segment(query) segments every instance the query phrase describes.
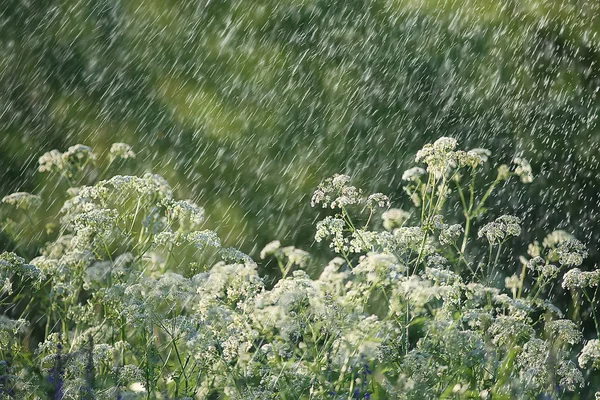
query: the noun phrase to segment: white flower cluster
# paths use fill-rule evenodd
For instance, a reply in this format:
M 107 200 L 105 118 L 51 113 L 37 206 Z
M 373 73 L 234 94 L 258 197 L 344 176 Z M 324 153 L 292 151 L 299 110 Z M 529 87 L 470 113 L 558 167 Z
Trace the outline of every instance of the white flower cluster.
M 580 354 L 578 358 L 578 362 L 580 367 L 584 368 L 590 365 L 594 368 L 600 370 L 600 340 L 596 339 L 592 339 L 587 341 Z
M 512 164 L 515 164 L 515 169 L 514 173 L 520 178 L 521 182 L 526 183 L 531 183 L 533 180 L 533 176 L 532 169 L 529 163 L 526 159 L 519 157 L 515 157 Z
M 11 205 L 19 209 L 27 210 L 33 208 L 39 207 L 41 203 L 41 196 L 35 195 L 25 192 L 17 192 L 3 197 L 1 201 L 3 203 Z
M 261 250 L 260 255 L 261 259 L 264 259 L 268 256 L 273 256 L 282 262 L 286 258 L 289 265 L 296 265 L 301 268 L 305 268 L 310 260 L 310 253 L 292 246 L 281 247 L 280 241 L 276 240 L 269 243 Z
M 113 160 L 117 158 L 126 159 L 132 159 L 136 157 L 136 155 L 131 146 L 125 143 L 112 143 L 109 153 L 110 155 L 110 159 Z
M 317 223 L 315 241 L 326 240 L 343 257 L 335 257 L 318 272 L 319 257 L 311 260 L 308 252 L 273 240 L 259 252 L 262 259 L 273 256 L 282 270 L 281 280 L 261 279 L 258 265 L 245 252 L 223 245 L 216 232 L 201 227 L 205 211 L 190 200 L 174 200 L 171 187 L 160 175 L 116 176 L 92 185 L 70 189 L 61 211 L 59 234 L 29 263 L 13 253 L 0 253 L 0 307 L 13 314 L 0 315 L 0 354 L 10 347 L 12 366 L 0 359 L 0 385 L 9 385 L 15 398 L 45 398 L 52 389 L 66 398 L 157 398 L 329 398 L 338 399 L 379 397 L 405 399 L 454 397 L 483 398 L 538 398 L 544 395 L 588 390 L 592 368 L 600 368 L 600 345 L 597 338 L 588 340 L 574 363 L 576 347 L 588 334 L 580 318 L 567 316 L 544 296 L 563 266 L 580 267 L 588 251 L 570 235 L 557 232 L 529 247 L 529 257 L 516 272 L 510 264 L 499 266 L 505 276 L 481 278 L 469 268 L 480 254 L 460 251 L 455 243 L 464 235 L 468 238 L 469 224 L 444 224 L 444 207 L 434 205 L 436 193 L 441 204 L 452 199 L 438 181 L 425 190 L 421 177 L 426 171 L 414 169 L 404 177 L 430 204 L 417 226 L 404 226 L 414 213 L 392 208 L 382 213 L 383 230 L 369 226 L 376 207 L 389 207 L 389 198 L 377 192 L 365 199 L 344 174 L 327 179 L 314 193 L 312 203 L 343 210 Z M 478 168 L 491 154 L 483 149 L 455 152 L 456 140 L 444 137 L 419 151 L 418 159 L 426 163 L 432 181 L 455 168 Z M 504 215 L 481 228 L 478 235 L 495 245 L 521 233 L 520 219 Z M 564 275 L 563 287 L 583 289 L 599 286 L 600 272 L 573 268 Z M 76 147 L 61 162 L 86 163 L 87 148 Z M 357 203 L 367 215 L 352 216 L 344 208 Z M 112 152 L 128 159 L 130 147 L 117 145 Z M 43 338 L 36 352 L 32 350 L 26 336 Z M 53 165 L 56 154 L 49 152 L 47 165 Z M 12 317 L 23 308 L 22 319 Z M 528 174 L 522 161 L 520 175 Z
M 588 271 L 582 271 L 578 268 L 573 268 L 565 273 L 563 277 L 562 287 L 568 289 L 585 289 L 591 287 L 597 287 L 600 282 L 600 270 Z
M 427 144 L 420 150 L 416 153 L 416 161 L 427 164 L 427 171 L 432 174 L 438 179 L 442 177 L 446 172 L 456 164 L 456 153 L 453 151 L 457 145 L 457 141 L 455 139 L 447 137 L 441 137 L 432 144 Z
M 499 217 L 493 222 L 488 223 L 479 229 L 478 234 L 478 238 L 485 236 L 490 244 L 495 245 L 503 242 L 512 236 L 519 236 L 521 232 L 521 228 L 520 226 L 521 220 L 517 217 L 509 215 L 504 215 Z
M 556 252 L 558 256 L 558 260 L 561 265 L 572 266 L 580 266 L 585 258 L 587 257 L 587 251 L 585 247 L 581 242 L 576 239 L 572 238 L 568 238 L 561 241 L 558 245 Z
M 67 177 L 72 177 L 74 173 L 73 170 L 83 168 L 87 162 L 96 160 L 96 157 L 91 148 L 82 144 L 78 144 L 68 148 L 66 152 L 62 153 L 56 150 L 51 151 L 46 153 L 39 158 L 39 172 L 57 172 L 66 174 Z
M 386 230 L 391 231 L 395 228 L 401 227 L 410 217 L 412 215 L 408 212 L 400 209 L 395 208 L 391 208 L 386 211 L 382 214 L 383 225 Z

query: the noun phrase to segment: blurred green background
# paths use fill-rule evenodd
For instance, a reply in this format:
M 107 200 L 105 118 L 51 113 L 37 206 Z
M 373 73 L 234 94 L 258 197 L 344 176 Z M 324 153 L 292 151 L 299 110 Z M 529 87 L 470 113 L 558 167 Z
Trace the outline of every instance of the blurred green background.
M 182 197 L 191 197 L 207 208 L 210 226 L 215 228 L 227 244 L 237 246 L 256 257 L 263 245 L 274 239 L 306 248 L 313 243 L 314 223 L 321 211 L 310 209 L 310 195 L 320 180 L 337 172 L 350 173 L 364 189 L 389 193 L 396 207 L 410 203 L 402 191 L 401 173 L 413 164 L 415 151 L 440 136 L 455 136 L 463 148 L 484 147 L 493 150 L 497 162 L 509 162 L 517 154 L 530 159 L 537 178 L 531 186 L 508 185 L 491 201 L 501 205 L 497 212 L 510 212 L 525 218 L 525 240 L 540 238 L 556 228 L 568 229 L 591 247 L 592 264 L 597 257 L 600 168 L 600 132 L 598 125 L 600 74 L 600 3 L 595 1 L 429 0 L 296 0 L 214 1 L 150 0 L 2 0 L 0 10 L 0 196 L 16 190 L 39 191 L 46 177 L 36 172 L 38 157 L 48 150 L 83 143 L 102 153 L 115 141 L 130 143 L 138 153 L 137 164 L 167 177 Z

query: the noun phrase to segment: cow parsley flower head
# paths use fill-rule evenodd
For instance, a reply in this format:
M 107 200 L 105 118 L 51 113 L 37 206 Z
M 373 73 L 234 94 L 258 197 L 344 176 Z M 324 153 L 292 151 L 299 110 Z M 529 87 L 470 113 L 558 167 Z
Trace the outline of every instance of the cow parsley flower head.
M 76 163 L 81 165 L 88 161 L 92 161 L 96 159 L 96 157 L 93 152 L 92 148 L 88 146 L 80 144 L 75 145 L 68 148 L 68 150 L 61 156 L 70 164 Z
M 455 139 L 447 137 L 441 137 L 432 144 L 426 144 L 422 149 L 417 152 L 416 159 L 417 162 L 424 162 L 427 166 L 427 171 L 433 174 L 438 179 L 450 168 L 456 164 L 456 155 L 453 151 L 458 143 Z
M 343 236 L 343 231 L 346 224 L 343 219 L 327 216 L 326 218 L 318 222 L 316 227 L 315 240 L 316 242 L 320 242 L 324 239 L 332 238 L 331 239 L 330 247 L 334 249 L 337 252 L 344 252 L 348 251 L 348 246 Z
M 439 241 L 442 246 L 454 244 L 459 238 L 464 231 L 463 227 L 459 224 L 448 225 L 444 224 L 440 232 L 439 237 Z
M 558 368 L 556 372 L 559 378 L 559 385 L 567 390 L 571 391 L 575 391 L 579 388 L 583 387 L 585 383 L 585 380 L 581 371 L 577 367 L 573 361 L 569 360 L 561 360 L 559 364 Z
M 239 250 L 232 247 L 222 248 L 220 251 L 220 255 L 223 260 L 241 263 L 247 265 L 256 265 L 256 264 L 251 257 L 244 253 Z
M 558 260 L 561 265 L 572 266 L 580 266 L 585 258 L 587 257 L 587 251 L 584 244 L 576 239 L 572 238 L 568 238 L 560 242 L 556 250 L 558 256 Z
M 459 167 L 468 167 L 474 169 L 483 164 L 487 158 L 484 153 L 479 154 L 475 151 L 471 150 L 467 152 L 461 151 L 456 151 L 456 161 Z
M 206 248 L 207 246 L 217 248 L 221 248 L 221 242 L 216 232 L 209 230 L 205 230 L 201 231 L 197 231 L 191 232 L 187 235 L 186 240 L 197 248 L 202 249 Z
M 317 204 L 321 204 L 323 208 L 332 207 L 330 208 L 342 207 L 346 205 L 360 203 L 362 199 L 361 197 L 362 191 L 353 186 L 348 186 L 350 179 L 349 175 L 335 174 L 333 177 L 325 179 L 322 183 L 318 185 L 317 189 L 313 194 L 311 201 L 311 206 L 315 206 Z
M 572 345 L 579 343 L 582 339 L 582 334 L 579 328 L 573 321 L 565 319 L 560 319 L 551 321 L 546 324 L 546 328 L 551 332 L 558 341 Z
M 407 221 L 411 214 L 409 212 L 399 209 L 395 208 L 391 208 L 382 214 L 383 225 L 386 230 L 391 231 L 395 228 L 401 227 L 405 221 Z
M 402 176 L 402 180 L 407 181 L 419 182 L 420 181 L 420 177 L 427 174 L 426 170 L 420 167 L 414 167 L 404 171 L 404 172 Z
M 205 220 L 205 210 L 192 201 L 190 200 L 173 200 L 169 199 L 166 201 L 167 207 L 167 214 L 171 220 L 176 220 L 184 224 L 190 223 L 193 228 L 199 225 Z
M 487 162 L 492 153 L 491 152 L 490 150 L 483 148 L 475 148 L 468 151 L 467 154 L 471 154 L 472 156 L 476 156 L 480 158 L 481 162 L 482 163 L 483 163 Z
M 578 268 L 573 268 L 565 273 L 563 277 L 562 287 L 568 289 L 584 289 L 590 287 L 595 287 L 599 285 L 600 281 L 600 270 L 589 271 L 582 271 Z
M 390 206 L 390 202 L 389 197 L 381 193 L 376 193 L 369 196 L 368 196 L 366 204 L 368 208 L 373 209 L 377 208 L 377 207 L 381 208 L 385 208 Z
M 43 172 L 62 171 L 66 169 L 67 163 L 63 157 L 63 154 L 57 150 L 52 150 L 44 154 L 40 157 L 38 162 L 39 166 L 38 171 Z
M 578 358 L 578 363 L 581 368 L 586 368 L 590 363 L 593 368 L 600 370 L 600 341 L 597 339 L 592 339 L 587 342 L 583 348 Z
M 505 279 L 505 288 L 511 290 L 514 299 L 516 296 L 517 291 L 521 288 L 522 284 L 519 278 L 516 274 L 511 275 L 513 276 L 507 277 Z
M 503 215 L 492 222 L 485 224 L 478 232 L 478 238 L 485 236 L 489 242 L 492 245 L 504 242 L 506 240 L 511 236 L 516 236 L 520 235 L 521 231 L 520 225 L 521 221 L 518 217 L 509 215 Z
M 310 254 L 303 250 L 297 248 L 293 246 L 286 246 L 281 249 L 284 256 L 287 257 L 289 263 L 296 265 L 301 268 L 305 268 L 310 260 Z
M 275 253 L 281 246 L 281 244 L 279 240 L 275 240 L 264 246 L 260 253 L 260 259 L 264 259 L 268 256 L 275 254 Z
M 521 182 L 526 183 L 531 183 L 533 180 L 533 176 L 532 169 L 529 163 L 526 159 L 519 157 L 515 157 L 512 164 L 515 164 L 515 169 L 514 173 L 520 178 Z
M 110 149 L 109 156 L 111 161 L 117 158 L 126 159 L 131 159 L 137 157 L 131 146 L 125 143 L 113 143 Z
M 543 390 L 547 384 L 549 376 L 547 366 L 547 360 L 550 354 L 548 343 L 541 339 L 533 338 L 524 344 L 522 351 L 517 357 L 517 364 L 520 369 L 520 378 L 528 389 L 537 392 Z
M 25 192 L 17 192 L 6 196 L 1 199 L 2 203 L 8 204 L 13 206 L 18 209 L 26 210 L 32 208 L 38 207 L 41 203 L 41 196 L 35 195 Z

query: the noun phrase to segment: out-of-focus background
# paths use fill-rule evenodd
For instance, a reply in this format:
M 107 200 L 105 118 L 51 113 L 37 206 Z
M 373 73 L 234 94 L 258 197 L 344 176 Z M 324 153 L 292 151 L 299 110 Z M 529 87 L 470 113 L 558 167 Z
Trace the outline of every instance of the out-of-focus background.
M 600 168 L 600 131 L 598 126 L 600 79 L 600 3 L 592 0 L 451 0 L 447 1 L 417 0 L 334 1 L 328 0 L 183 1 L 179 0 L 3 0 L 0 4 L 0 196 L 17 190 L 40 191 L 46 177 L 36 172 L 38 158 L 45 152 L 82 142 L 101 154 L 114 142 L 129 142 L 138 153 L 137 164 L 169 179 L 180 197 L 191 197 L 207 209 L 208 224 L 219 232 L 225 243 L 236 246 L 256 257 L 261 246 L 274 239 L 308 249 L 313 242 L 314 224 L 321 211 L 310 208 L 310 196 L 319 181 L 337 172 L 348 173 L 363 189 L 388 193 L 396 207 L 410 204 L 402 189 L 401 172 L 414 164 L 414 153 L 424 144 L 441 136 L 455 136 L 463 148 L 482 147 L 491 149 L 500 164 L 520 155 L 530 160 L 536 177 L 532 185 L 508 185 L 491 201 L 500 205 L 496 212 L 509 212 L 524 218 L 524 240 L 540 239 L 555 228 L 566 229 L 590 246 L 592 260 L 597 257 Z

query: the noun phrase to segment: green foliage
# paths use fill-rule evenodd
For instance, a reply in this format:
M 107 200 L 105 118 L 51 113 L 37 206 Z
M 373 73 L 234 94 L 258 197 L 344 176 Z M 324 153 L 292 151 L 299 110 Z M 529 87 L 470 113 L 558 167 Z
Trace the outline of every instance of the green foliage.
M 116 144 L 104 162 L 88 146 L 74 146 L 64 153 L 54 151 L 39 158 L 41 171 L 68 188 L 64 199 L 57 190 L 49 198 L 19 192 L 3 199 L 2 212 L 12 215 L 11 231 L 25 247 L 31 227 L 42 226 L 28 210 L 57 202 L 62 205 L 39 255 L 29 261 L 9 251 L 0 254 L 0 394 L 5 398 L 114 398 L 333 399 L 512 398 L 588 398 L 598 390 L 600 355 L 596 309 L 600 270 L 588 268 L 586 246 L 565 231 L 557 231 L 532 244 L 518 266 L 512 256 L 500 257 L 502 252 L 515 247 L 522 230 L 521 219 L 507 214 L 487 223 L 486 203 L 501 183 L 530 183 L 536 179 L 523 158 L 493 170 L 489 164 L 491 153 L 485 149 L 456 150 L 457 140 L 445 136 L 419 150 L 416 160 L 423 164 L 404 173 L 405 189 L 415 204 L 410 210 L 391 209 L 388 197 L 380 192 L 368 195 L 343 174 L 324 180 L 313 193 L 312 202 L 324 214 L 314 229 L 315 240 L 326 242 L 337 255 L 325 265 L 305 251 L 273 241 L 261 251 L 261 258 L 275 257 L 282 276 L 274 283 L 260 278 L 253 258 L 234 248 L 223 246 L 218 234 L 204 228 L 204 210 L 190 200 L 178 200 L 165 178 L 148 172 L 142 176 L 114 174 L 114 166 L 135 156 L 127 144 Z M 564 287 L 574 303 L 567 311 L 551 302 Z M 595 324 L 590 330 L 581 321 L 590 315 Z M 489 249 L 482 258 L 479 241 Z M 320 271 L 312 278 L 306 270 Z
M 176 187 L 206 206 L 210 226 L 219 232 L 228 245 L 257 244 L 241 250 L 254 254 L 274 236 L 307 248 L 312 238 L 306 196 L 324 176 L 343 171 L 371 192 L 386 190 L 395 203 L 403 202 L 401 172 L 419 145 L 440 135 L 456 137 L 467 145 L 483 145 L 508 158 L 523 153 L 542 174 L 523 194 L 512 194 L 508 207 L 530 208 L 531 219 L 540 222 L 527 233 L 530 240 L 559 225 L 590 241 L 599 240 L 597 213 L 586 206 L 595 200 L 600 142 L 597 123 L 600 52 L 600 3 L 590 0 L 473 1 L 385 0 L 222 1 L 104 0 L 57 0 L 50 2 L 3 0 L 0 5 L 0 160 L 2 195 L 15 191 L 34 191 L 44 180 L 31 178 L 35 159 L 48 150 L 82 142 L 104 154 L 113 141 L 126 141 L 147 152 L 143 166 L 163 175 Z

